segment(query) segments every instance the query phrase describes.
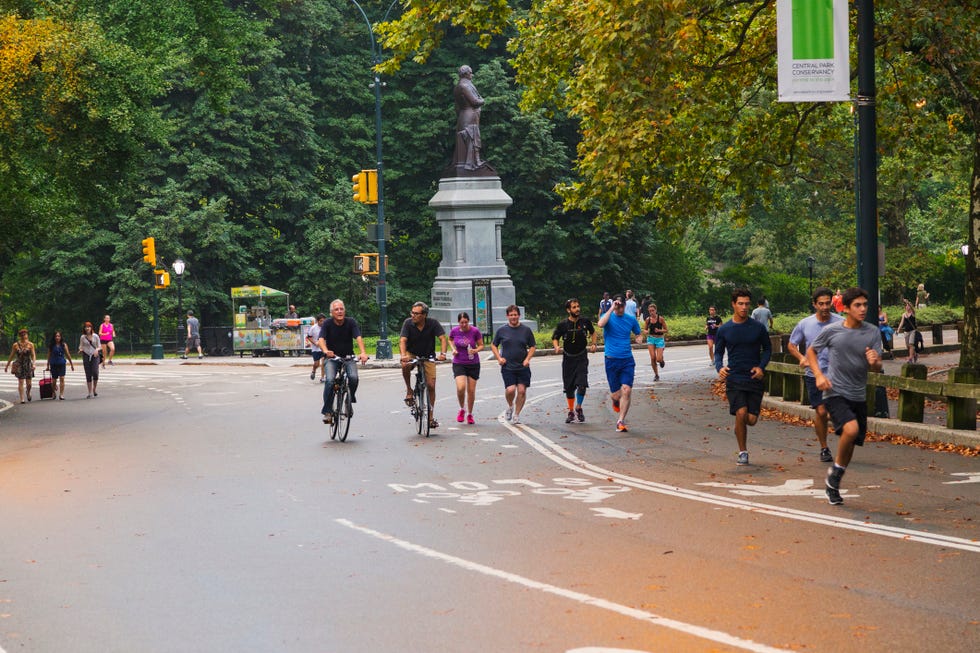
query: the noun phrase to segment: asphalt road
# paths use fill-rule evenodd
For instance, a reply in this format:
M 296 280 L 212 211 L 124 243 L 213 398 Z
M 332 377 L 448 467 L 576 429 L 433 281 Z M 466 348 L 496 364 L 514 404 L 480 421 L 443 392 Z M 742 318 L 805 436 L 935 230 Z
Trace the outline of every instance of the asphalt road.
M 585 424 L 565 425 L 558 357 L 537 358 L 523 426 L 503 424 L 502 386 L 494 363 L 484 363 L 474 426 L 458 425 L 449 367 L 440 366 L 437 414 L 443 425 L 428 439 L 419 437 L 401 400 L 403 385 L 395 369 L 365 369 L 348 442 L 331 442 L 319 418 L 319 386 L 289 360 L 264 364 L 118 365 L 104 373 L 98 398 L 87 400 L 78 374 L 72 377 L 68 400 L 17 405 L 0 415 L 0 650 L 62 653 L 209 651 L 367 652 L 860 651 L 980 651 L 980 460 L 874 442 L 858 450 L 845 478 L 845 505 L 828 506 L 821 488 L 824 470 L 811 429 L 764 420 L 748 434 L 752 465 L 737 468 L 728 406 L 707 391 L 712 372 L 703 347 L 668 349 L 662 381 L 656 384 L 642 350 L 630 433 L 615 433 L 600 357 L 594 357 Z M 0 379 L 1 396 L 16 398 L 15 379 Z

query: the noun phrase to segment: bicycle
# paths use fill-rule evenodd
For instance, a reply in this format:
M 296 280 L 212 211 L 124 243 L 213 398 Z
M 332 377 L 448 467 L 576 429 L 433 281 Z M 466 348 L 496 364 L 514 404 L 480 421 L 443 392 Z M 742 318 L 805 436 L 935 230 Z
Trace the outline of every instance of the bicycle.
M 349 382 L 347 371 L 346 362 L 355 360 L 355 356 L 335 357 L 329 360 L 339 362 L 337 373 L 333 380 L 334 393 L 332 405 L 333 415 L 331 430 L 331 439 L 338 439 L 342 442 L 346 441 L 350 425 L 350 420 L 353 414 Z
M 424 432 L 425 438 L 430 436 L 432 417 L 428 399 L 429 391 L 426 383 L 424 361 L 435 361 L 435 357 L 430 356 L 426 358 L 412 358 L 407 364 L 415 366 L 415 379 L 412 390 L 413 396 L 413 404 L 411 408 L 411 413 L 416 421 L 417 431 L 420 435 Z

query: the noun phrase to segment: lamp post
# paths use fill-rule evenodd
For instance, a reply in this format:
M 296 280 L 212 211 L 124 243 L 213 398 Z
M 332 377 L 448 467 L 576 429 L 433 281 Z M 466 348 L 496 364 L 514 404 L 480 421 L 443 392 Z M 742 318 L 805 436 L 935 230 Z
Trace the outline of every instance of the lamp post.
M 815 262 L 815 258 L 811 255 L 806 258 L 806 262 L 808 267 L 809 277 L 809 293 L 808 297 L 812 299 L 813 289 L 813 270 Z
M 383 360 L 392 359 L 392 346 L 387 337 L 387 311 L 386 256 L 385 250 L 386 240 L 384 216 L 384 198 L 382 142 L 381 91 L 382 84 L 378 71 L 372 70 L 373 80 L 372 85 L 375 98 L 375 124 L 376 132 L 377 208 L 376 236 L 378 252 L 378 266 L 377 299 L 379 307 L 379 338 L 377 343 L 376 358 Z M 381 63 L 381 49 L 375 38 L 371 22 L 357 0 L 351 0 L 364 18 L 369 33 L 373 67 Z M 391 11 L 399 0 L 393 0 L 384 15 L 382 22 L 386 22 Z
M 177 281 L 178 321 L 177 346 L 179 351 L 179 344 L 183 331 L 183 323 L 184 315 L 182 309 L 182 295 L 181 291 L 182 281 L 182 276 L 186 267 L 185 263 L 182 259 L 178 258 L 171 264 Z

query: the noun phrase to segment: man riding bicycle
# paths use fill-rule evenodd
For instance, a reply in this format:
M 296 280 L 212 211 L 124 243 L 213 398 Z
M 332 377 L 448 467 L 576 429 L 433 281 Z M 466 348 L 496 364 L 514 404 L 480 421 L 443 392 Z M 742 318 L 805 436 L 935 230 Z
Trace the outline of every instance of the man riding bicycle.
M 326 381 L 323 393 L 323 423 L 330 424 L 333 420 L 333 408 L 334 386 L 333 381 L 341 364 L 345 365 L 350 391 L 351 403 L 356 403 L 356 392 L 358 385 L 358 376 L 356 360 L 336 360 L 354 356 L 354 341 L 358 344 L 359 354 L 358 359 L 362 364 L 367 361 L 368 357 L 357 321 L 345 315 L 346 311 L 344 302 L 338 298 L 330 303 L 331 318 L 322 324 L 317 342 L 317 346 L 324 355 Z
M 414 397 L 411 385 L 411 366 L 408 362 L 413 358 L 418 358 L 423 366 L 428 390 L 428 403 L 430 419 L 430 428 L 438 428 L 438 422 L 431 414 L 435 401 L 436 369 L 435 362 L 429 359 L 435 356 L 435 341 L 437 337 L 440 342 L 439 360 L 445 361 L 448 344 L 444 329 L 439 321 L 428 317 L 429 307 L 423 302 L 415 302 L 411 310 L 411 317 L 405 320 L 402 326 L 399 341 L 400 358 L 406 390 L 405 404 L 410 406 L 414 403 Z

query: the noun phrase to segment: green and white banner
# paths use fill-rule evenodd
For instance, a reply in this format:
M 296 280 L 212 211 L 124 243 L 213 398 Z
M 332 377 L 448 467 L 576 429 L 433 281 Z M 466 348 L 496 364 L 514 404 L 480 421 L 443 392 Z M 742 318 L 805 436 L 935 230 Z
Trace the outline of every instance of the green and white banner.
M 849 59 L 848 0 L 777 0 L 778 96 L 779 101 L 798 102 L 846 101 L 850 99 Z

